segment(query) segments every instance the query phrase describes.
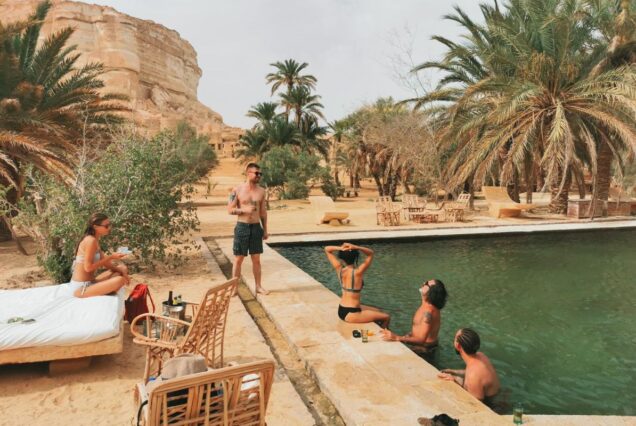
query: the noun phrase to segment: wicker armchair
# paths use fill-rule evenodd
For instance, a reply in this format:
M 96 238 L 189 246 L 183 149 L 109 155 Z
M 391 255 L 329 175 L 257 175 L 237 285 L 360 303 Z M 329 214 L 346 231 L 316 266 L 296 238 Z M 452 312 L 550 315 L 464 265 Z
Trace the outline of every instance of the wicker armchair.
M 400 224 L 401 209 L 401 205 L 393 203 L 390 196 L 380 196 L 376 201 L 376 222 L 379 226 L 381 224 L 384 226 L 389 225 L 394 226 Z
M 461 193 L 454 202 L 444 202 L 444 208 L 446 220 L 452 222 L 463 221 L 465 217 L 466 211 L 468 211 L 471 195 L 467 193 Z
M 202 355 L 206 360 L 208 367 L 219 368 L 223 366 L 223 341 L 229 304 L 238 284 L 239 279 L 235 278 L 225 283 L 214 287 L 207 291 L 200 304 L 191 304 L 194 313 L 192 323 L 154 314 L 144 314 L 137 317 L 131 322 L 131 330 L 135 343 L 146 346 L 146 364 L 144 374 L 144 382 L 148 382 L 148 377 L 160 374 L 164 360 L 182 353 L 193 353 Z M 137 324 L 145 321 L 145 334 L 139 333 L 136 329 Z
M 135 394 L 136 406 L 140 407 L 142 402 L 149 401 L 139 412 L 140 424 L 151 426 L 174 424 L 185 426 L 190 425 L 260 425 L 265 426 L 265 416 L 271 390 L 275 365 L 272 360 L 264 360 L 180 377 L 163 381 L 146 393 L 146 386 L 142 382 L 137 386 Z

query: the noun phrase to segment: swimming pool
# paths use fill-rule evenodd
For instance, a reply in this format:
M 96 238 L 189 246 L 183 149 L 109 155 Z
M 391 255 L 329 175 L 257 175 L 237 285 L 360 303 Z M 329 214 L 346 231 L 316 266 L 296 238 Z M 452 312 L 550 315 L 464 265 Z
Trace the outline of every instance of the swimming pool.
M 633 281 L 636 276 L 636 229 L 589 232 L 550 233 L 410 241 L 373 242 L 368 245 L 376 251 L 376 260 L 366 275 L 363 302 L 383 307 L 393 315 L 392 328 L 401 335 L 409 330 L 412 314 L 419 305 L 418 286 L 427 278 L 439 278 L 446 283 L 450 296 L 444 312 L 440 336 L 441 346 L 435 363 L 438 368 L 457 368 L 463 366 L 452 346 L 452 337 L 457 327 L 468 326 L 475 328 L 482 336 L 482 349 L 491 359 L 497 368 L 505 393 L 510 401 L 522 401 L 527 412 L 546 414 L 636 415 L 636 336 L 636 288 Z M 320 245 L 275 247 L 277 251 L 336 293 L 340 292 L 337 278 L 327 261 Z

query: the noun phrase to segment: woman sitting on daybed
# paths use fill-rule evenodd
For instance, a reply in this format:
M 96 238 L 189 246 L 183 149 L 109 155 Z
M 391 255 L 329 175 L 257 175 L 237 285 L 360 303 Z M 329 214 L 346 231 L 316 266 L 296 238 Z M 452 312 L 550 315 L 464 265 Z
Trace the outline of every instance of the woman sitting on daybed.
M 104 256 L 100 249 L 99 240 L 110 233 L 111 223 L 108 217 L 101 213 L 94 213 L 89 219 L 85 232 L 76 249 L 76 254 L 72 268 L 73 274 L 70 282 L 70 286 L 74 296 L 81 298 L 110 294 L 117 291 L 123 286 L 128 284 L 130 280 L 127 267 L 123 264 L 115 265 L 112 261 L 121 259 L 127 254 L 119 253 L 114 253 L 110 255 Z M 95 277 L 96 271 L 101 268 L 109 269 Z

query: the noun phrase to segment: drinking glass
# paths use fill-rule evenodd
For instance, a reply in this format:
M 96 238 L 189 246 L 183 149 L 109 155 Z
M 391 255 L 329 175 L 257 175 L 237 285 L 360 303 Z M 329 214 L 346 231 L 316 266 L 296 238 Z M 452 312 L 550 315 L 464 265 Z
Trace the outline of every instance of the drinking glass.
M 368 331 L 367 329 L 363 329 L 361 330 L 362 334 L 362 341 L 363 343 L 367 343 L 368 341 Z
M 523 423 L 523 407 L 521 403 L 516 403 L 513 408 L 513 420 L 514 424 L 519 425 Z

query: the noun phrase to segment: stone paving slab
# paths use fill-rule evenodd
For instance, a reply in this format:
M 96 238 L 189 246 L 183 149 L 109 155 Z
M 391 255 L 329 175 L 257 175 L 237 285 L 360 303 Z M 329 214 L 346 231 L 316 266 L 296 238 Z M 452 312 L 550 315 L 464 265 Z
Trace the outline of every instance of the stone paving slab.
M 270 348 L 251 317 L 238 297 L 234 297 L 230 305 L 224 345 L 224 358 L 225 362 L 235 361 L 241 363 L 249 362 L 259 359 L 275 359 Z M 277 366 L 266 418 L 268 426 L 313 425 L 315 421 L 283 369 Z M 204 258 L 206 259 L 212 281 L 205 285 L 189 286 L 180 286 L 179 289 L 186 300 L 196 300 L 202 296 L 202 290 L 226 281 L 225 277 L 203 241 L 199 241 Z

